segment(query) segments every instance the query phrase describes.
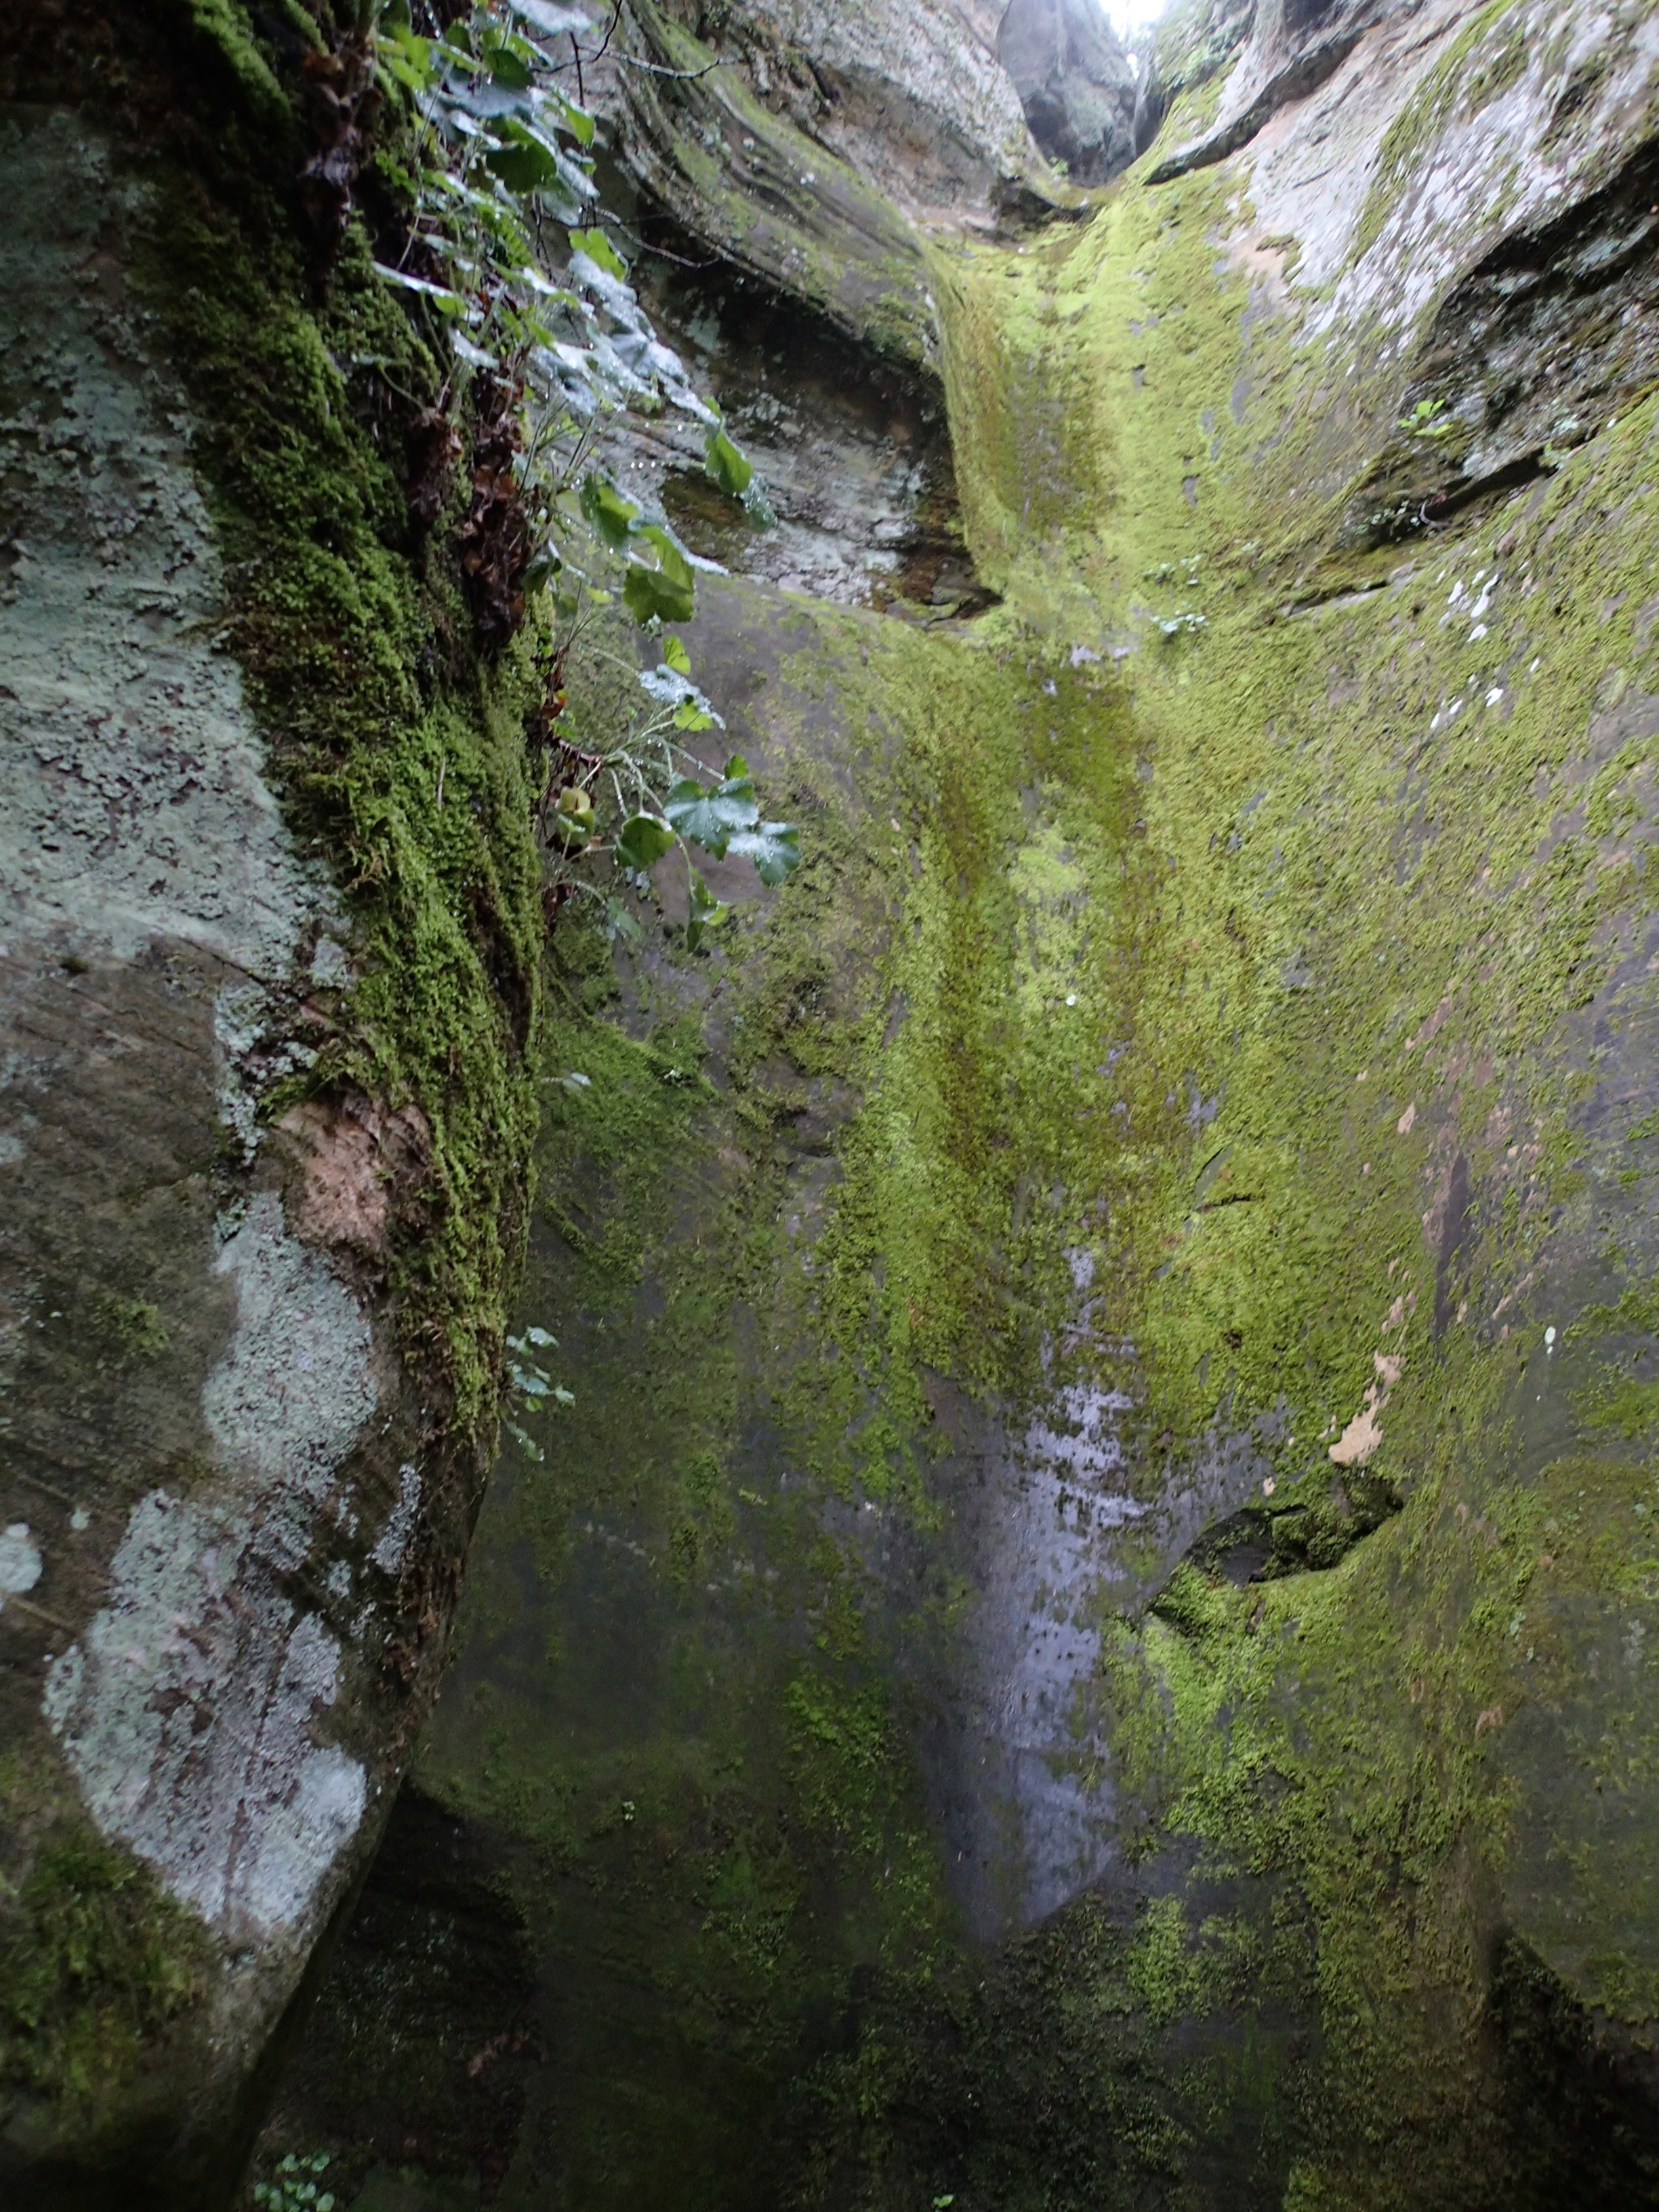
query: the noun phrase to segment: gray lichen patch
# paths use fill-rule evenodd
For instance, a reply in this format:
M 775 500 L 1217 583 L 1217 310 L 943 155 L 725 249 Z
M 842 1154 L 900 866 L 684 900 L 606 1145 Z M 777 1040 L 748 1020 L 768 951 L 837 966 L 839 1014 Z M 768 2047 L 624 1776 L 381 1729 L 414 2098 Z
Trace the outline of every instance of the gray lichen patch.
M 42 1570 L 40 1552 L 27 1522 L 14 1522 L 0 1533 L 0 1610 L 3 1610 L 8 1599 L 24 1595 L 38 1583 Z
M 316 1614 L 298 1608 L 289 1583 L 326 1530 L 349 1512 L 336 1476 L 378 1402 L 370 1330 L 353 1297 L 323 1261 L 287 1231 L 276 1196 L 260 1194 L 216 1263 L 237 1288 L 238 1329 L 203 1389 L 203 1411 L 225 1479 L 187 1500 L 155 1490 L 136 1506 L 112 1565 L 107 1599 L 80 1639 L 51 1665 L 43 1705 L 102 1832 L 131 1845 L 171 1890 L 235 1942 L 289 1936 L 308 1924 L 324 1884 L 354 1838 L 366 1803 L 364 1768 L 338 1748 L 313 1741 L 313 1722 L 337 1700 L 341 1644 Z
M 112 1567 L 109 1604 L 51 1670 L 44 1705 L 101 1831 L 131 1847 L 231 1943 L 264 1942 L 311 1923 L 319 1890 L 356 1833 L 367 1799 L 364 1768 L 338 1748 L 313 1741 L 313 1719 L 337 1700 L 341 1646 L 314 1615 L 298 1615 L 271 1581 L 246 1518 L 231 1507 L 216 1512 L 155 1492 L 136 1510 Z
M 203 1395 L 204 1415 L 228 1470 L 316 1506 L 377 1401 L 371 1367 L 371 1332 L 356 1300 L 320 1258 L 288 1232 L 274 1194 L 259 1194 L 220 1255 L 216 1272 L 229 1276 L 237 1289 L 238 1333 L 208 1381 Z
M 0 124 L 0 173 L 11 216 L 0 240 L 0 435 L 7 487 L 0 614 L 0 877 L 8 892 L 1 929 L 11 945 L 60 938 L 83 958 L 106 952 L 127 961 L 162 933 L 270 981 L 286 975 L 312 913 L 329 903 L 323 880 L 299 858 L 262 775 L 263 750 L 244 707 L 239 669 L 215 644 L 225 603 L 207 512 L 189 464 L 187 418 L 158 379 L 147 317 L 133 308 L 109 241 L 110 224 L 137 222 L 143 204 L 111 180 L 108 154 L 65 114 L 41 119 L 14 112 Z

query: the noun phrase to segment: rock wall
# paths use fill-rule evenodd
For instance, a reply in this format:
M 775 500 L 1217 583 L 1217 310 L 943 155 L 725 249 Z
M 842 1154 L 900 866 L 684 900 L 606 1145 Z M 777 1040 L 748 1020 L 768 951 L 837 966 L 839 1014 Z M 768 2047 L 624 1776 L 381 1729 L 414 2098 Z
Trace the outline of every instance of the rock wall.
M 747 330 L 783 411 L 793 312 L 943 387 L 975 598 L 840 604 L 796 571 L 709 581 L 687 648 L 807 858 L 775 895 L 729 860 L 710 879 L 738 908 L 726 937 L 688 957 L 668 881 L 636 947 L 562 930 L 534 1073 L 546 1107 L 524 1319 L 554 1336 L 568 1414 L 507 1443 L 479 1527 L 456 1665 L 379 1869 L 282 2079 L 259 2160 L 327 2151 L 339 2196 L 364 2208 L 994 2205 L 1546 2209 L 1659 2201 L 1654 1698 L 1656 939 L 1646 885 L 1659 685 L 1650 550 L 1656 414 L 1649 362 L 1659 46 L 1648 10 L 1574 1 L 1177 13 L 1159 33 L 1160 138 L 1103 192 L 1005 195 L 976 112 L 942 135 L 980 165 L 896 202 L 902 134 L 939 92 L 910 36 L 946 36 L 945 12 L 688 10 L 632 5 L 611 111 L 645 222 L 723 257 L 705 356 L 738 379 Z M 257 1401 L 259 1330 L 325 1268 L 269 1136 L 210 1281 L 226 1317 L 185 1397 L 212 1440 L 202 1510 L 266 1479 L 236 1407 Z M 149 1834 L 148 1801 L 110 1808 L 88 1684 L 117 1643 L 153 1522 L 124 1508 L 88 1601 L 41 1642 L 27 1711 L 60 1803 Z M 326 1693 L 322 1605 L 280 1685 L 312 1754 L 368 1762 L 364 1699 Z M 383 1321 L 347 1268 L 330 1331 L 342 1424 Z M 621 632 L 571 665 L 577 711 L 604 728 L 630 675 Z M 16 1609 L 51 1603 L 33 1504 L 0 1550 Z M 191 1901 L 174 1897 L 158 2019 L 215 1938 Z M 834 145 L 813 64 L 867 104 Z M 887 515 L 864 483 L 843 492 L 842 541 Z
M 996 52 L 1019 96 L 1035 138 L 1050 159 L 1062 161 L 1073 181 L 1085 185 L 1103 183 L 1127 166 L 1139 149 L 1135 127 L 1139 87 L 1135 73 L 1109 22 L 1093 0 L 1012 0 L 999 27 Z
M 1042 173 L 1042 165 L 1025 124 L 1018 88 L 998 62 L 993 10 L 973 10 L 948 0 L 882 0 L 851 10 L 811 0 L 783 0 L 776 5 L 708 8 L 683 4 L 630 9 L 636 32 L 649 41 L 683 27 L 729 64 L 732 78 L 773 114 L 783 115 L 906 212 L 939 216 L 984 208 L 997 191 Z
M 411 554 L 398 436 L 389 453 L 341 361 L 374 345 L 414 383 L 430 375 L 395 309 L 375 329 L 361 261 L 320 282 L 289 186 L 303 152 L 289 93 L 243 21 L 27 11 L 3 40 L 4 477 L 0 918 L 0 2186 L 9 2202 L 54 2208 L 223 2203 L 258 2118 L 252 2087 L 319 1939 L 369 1861 L 433 1684 L 494 1428 L 494 1375 L 523 1184 L 538 904 L 514 733 L 514 678 L 436 665 L 459 595 Z M 455 811 L 449 853 L 428 802 L 444 758 Z
M 1153 77 L 1170 106 L 1158 143 L 1079 220 L 997 233 L 911 210 L 904 252 L 825 265 L 755 244 L 777 207 L 728 133 L 672 205 L 681 225 L 877 351 L 890 339 L 943 374 L 963 522 L 988 612 L 872 611 L 757 578 L 705 589 L 689 649 L 809 856 L 775 897 L 723 873 L 741 914 L 726 943 L 688 962 L 654 925 L 637 956 L 563 941 L 526 1316 L 560 1339 L 569 1425 L 504 1457 L 480 1534 L 456 1674 L 422 1754 L 409 1845 L 441 1818 L 467 1869 L 428 1900 L 435 1955 L 511 1956 L 501 2002 L 450 2038 L 422 1949 L 377 1937 L 409 1860 L 340 1960 L 266 2150 L 325 2144 L 362 2203 L 643 2203 L 1542 2207 L 1656 2201 L 1652 1814 L 1654 937 L 1645 886 L 1656 714 L 1650 542 L 1653 27 L 1644 11 L 1504 0 L 1480 10 L 1185 11 L 1161 31 Z M 678 131 L 636 101 L 628 159 L 645 179 L 690 175 Z M 842 171 L 814 198 L 803 158 L 788 201 L 797 240 L 842 221 Z M 741 360 L 744 293 L 709 291 L 709 362 Z M 767 349 L 763 375 L 787 404 L 789 349 Z

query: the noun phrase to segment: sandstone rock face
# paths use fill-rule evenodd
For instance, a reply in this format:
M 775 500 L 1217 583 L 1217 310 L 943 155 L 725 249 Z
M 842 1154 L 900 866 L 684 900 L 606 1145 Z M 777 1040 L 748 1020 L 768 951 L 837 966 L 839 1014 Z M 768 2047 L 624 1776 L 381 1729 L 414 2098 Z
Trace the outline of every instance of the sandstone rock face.
M 717 246 L 735 265 L 803 298 L 847 334 L 913 365 L 933 369 L 933 313 L 916 221 L 988 231 L 1008 205 L 1043 206 L 1067 198 L 1031 138 L 1017 92 L 987 37 L 986 9 L 966 13 L 951 0 L 881 0 L 856 10 L 790 0 L 784 6 L 626 0 L 611 41 L 592 65 L 591 91 L 615 133 L 620 163 L 645 191 L 654 214 Z
M 562 927 L 539 1060 L 538 1206 L 523 1306 L 574 1402 L 504 1450 L 479 1528 L 455 1670 L 357 1921 L 279 2084 L 261 2161 L 327 2150 L 341 2203 L 769 2212 L 779 2203 L 1517 2212 L 1653 2202 L 1659 2189 L 1659 947 L 1646 881 L 1658 832 L 1659 607 L 1652 579 L 1659 33 L 1650 9 L 1576 0 L 1192 10 L 1162 33 L 1163 136 L 1085 218 L 1014 228 L 994 203 L 1023 173 L 979 9 L 632 5 L 599 78 L 641 234 L 729 264 L 672 300 L 689 351 L 775 446 L 791 533 L 763 550 L 735 536 L 682 641 L 726 724 L 807 856 L 775 895 L 732 856 L 709 867 L 728 934 L 688 953 L 679 883 L 620 933 Z M 123 237 L 93 140 L 31 113 L 7 143 L 46 305 L 20 319 L 19 520 L 15 819 L 20 1027 L 7 1166 L 40 1159 L 9 1234 L 20 1480 L 0 1533 L 0 1621 L 30 1823 L 7 1881 L 49 1932 L 89 1893 L 164 1953 L 127 2039 L 155 2063 L 118 2142 L 173 2142 L 224 2116 L 384 1800 L 411 1714 L 374 1624 L 423 1540 L 428 1463 L 371 1255 L 446 1100 L 276 1103 L 270 1068 L 367 982 L 343 894 L 283 830 L 258 732 L 210 637 L 227 591 L 182 449 L 191 404 L 143 327 L 92 324 Z M 863 558 L 915 522 L 898 449 L 944 392 L 969 588 L 877 597 Z M 65 2148 L 73 2100 L 43 2084 L 8 2091 L 10 2171 L 102 2211 L 119 2144 Z M 596 621 L 567 669 L 574 709 L 603 733 L 640 641 Z M 143 830 L 70 862 L 48 848 L 95 769 Z M 638 423 L 609 457 L 669 509 L 686 456 Z M 148 473 L 129 498 L 115 441 L 58 459 L 82 388 Z M 51 1332 L 84 1313 L 111 1342 L 79 1369 Z M 100 684 L 137 735 L 80 734 Z M 223 2032 L 183 2123 L 180 2061 Z M 158 2203 L 213 2202 L 202 2160 Z M 68 185 L 41 210 L 44 129 Z M 171 875 L 163 804 L 191 823 Z
M 915 209 L 986 200 L 1000 181 L 1023 178 L 1035 165 L 1019 98 L 992 52 L 950 0 L 881 0 L 854 11 L 816 0 L 784 0 L 754 11 L 773 42 L 805 55 L 830 102 L 818 125 L 826 141 L 901 205 Z
M 385 1873 L 279 2100 L 270 2154 L 325 2140 L 373 2204 L 412 2158 L 434 2187 L 535 2204 L 750 2206 L 928 2203 L 1500 2212 L 1654 2200 L 1659 2180 L 1656 1578 L 1656 937 L 1650 908 L 1659 617 L 1651 576 L 1656 38 L 1651 10 L 1558 0 L 1425 5 L 1190 10 L 1160 34 L 1163 135 L 1088 220 L 1000 234 L 911 205 L 902 252 L 815 261 L 832 205 L 895 239 L 891 150 L 817 168 L 804 106 L 788 190 L 713 108 L 632 106 L 634 173 L 678 180 L 679 221 L 749 272 L 681 303 L 711 370 L 764 387 L 795 493 L 830 446 L 814 382 L 759 277 L 862 344 L 894 330 L 941 375 L 980 614 L 859 604 L 830 567 L 708 583 L 686 641 L 699 676 L 817 858 L 774 900 L 722 875 L 739 915 L 723 954 L 686 961 L 663 932 L 621 956 L 568 939 L 525 1317 L 557 1336 L 578 1402 L 539 1457 L 508 1451 L 481 1525 L 459 1658 Z M 488 1960 L 502 1994 L 443 2031 L 445 1980 L 480 1987 Z M 843 512 L 878 505 L 849 463 Z
M 1004 0 L 953 0 L 956 13 L 989 53 L 995 53 L 998 32 L 1005 12 Z
M 228 2201 L 255 2119 L 249 2089 L 320 1936 L 372 1855 L 436 1668 L 444 1573 L 477 1502 L 464 1441 L 434 1419 L 445 1381 L 401 1343 L 389 1279 L 401 1206 L 432 1175 L 434 1130 L 417 1101 L 312 1079 L 325 1053 L 358 1036 L 368 939 L 323 836 L 297 836 L 232 641 L 240 616 L 201 453 L 210 429 L 172 346 L 155 240 L 179 251 L 179 209 L 126 143 L 70 102 L 88 88 L 62 47 L 62 98 L 0 104 L 3 589 L 0 591 L 0 2194 L 18 2205 L 194 2207 Z
M 1134 136 L 1139 81 L 1109 21 L 1092 0 L 1011 0 L 999 29 L 997 53 L 1018 93 L 1033 135 L 1045 155 L 1064 163 L 1073 181 L 1085 185 L 1103 183 L 1127 166 L 1139 149 Z
M 188 408 L 122 295 L 126 279 L 110 150 L 69 119 L 12 112 L 3 126 L 9 580 L 0 623 L 7 676 L 0 836 L 4 883 L 6 1519 L 18 1559 L 4 1607 L 10 1748 L 42 1778 L 59 1759 L 98 1837 L 131 1852 L 160 1896 L 184 1908 L 214 1963 L 213 2029 L 226 2054 L 204 2101 L 228 2105 L 373 1838 L 386 1783 L 383 1748 L 362 1723 L 363 1644 L 389 1583 L 371 1557 L 397 1507 L 410 1419 L 383 1320 L 348 1272 L 288 1226 L 280 1166 L 258 1133 L 261 1092 L 312 1053 L 319 1012 L 349 988 L 351 929 L 331 884 L 295 848 L 276 808 L 234 667 L 212 641 L 225 613 L 217 553 L 187 452 Z M 15 2166 L 49 2121 L 12 2107 L 0 2164 Z

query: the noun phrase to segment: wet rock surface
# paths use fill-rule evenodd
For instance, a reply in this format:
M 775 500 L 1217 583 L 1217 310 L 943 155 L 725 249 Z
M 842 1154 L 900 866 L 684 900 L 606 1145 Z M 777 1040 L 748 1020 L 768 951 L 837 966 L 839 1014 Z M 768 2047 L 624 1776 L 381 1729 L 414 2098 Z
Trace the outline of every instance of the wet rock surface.
M 0 322 L 0 2188 L 10 2201 L 89 2212 L 110 2206 L 216 2207 L 235 2194 L 259 2115 L 261 2069 L 319 1943 L 371 1856 L 430 1684 L 471 1510 L 464 1442 L 434 1421 L 433 1365 L 410 1358 L 390 1280 L 404 1212 L 431 1173 L 442 1137 L 415 1097 L 375 1097 L 371 1054 L 316 1079 L 325 1054 L 357 1048 L 371 934 L 314 817 L 301 832 L 260 684 L 280 657 L 280 618 L 247 653 L 245 587 L 277 552 L 228 556 L 225 486 L 210 465 L 225 392 L 202 393 L 202 360 L 178 345 L 179 266 L 235 228 L 222 168 L 198 176 L 181 218 L 174 158 L 207 82 L 226 143 L 271 120 L 257 54 L 237 97 L 189 26 L 95 21 L 71 9 L 9 22 L 0 51 L 5 84 L 0 145 L 9 211 Z M 258 388 L 298 455 L 323 409 L 276 404 L 308 331 L 291 299 L 268 314 Z M 270 416 L 237 441 L 240 490 L 269 456 Z M 133 118 L 164 88 L 175 108 L 150 107 L 138 161 Z M 118 64 L 122 100 L 96 99 Z
M 463 1650 L 422 1757 L 421 1787 L 492 1855 L 492 1887 L 541 1965 L 509 2162 L 484 2170 L 462 2126 L 401 2156 L 310 2094 L 290 2104 L 269 2149 L 326 2137 L 367 2204 L 857 2204 L 1547 2207 L 1653 2198 L 1652 1525 L 1652 932 L 1640 890 L 1651 835 L 1652 614 L 1643 553 L 1654 426 L 1644 398 L 1650 33 L 1643 18 L 1502 9 L 1207 11 L 1159 50 L 1164 138 L 1095 226 L 1030 238 L 923 225 L 965 539 L 997 605 L 924 628 L 883 620 L 865 560 L 914 386 L 854 381 L 851 356 L 800 343 L 782 306 L 719 271 L 656 286 L 663 319 L 761 447 L 795 533 L 749 541 L 643 436 L 631 461 L 697 546 L 745 576 L 706 581 L 686 643 L 738 745 L 802 820 L 813 862 L 776 898 L 728 870 L 732 936 L 690 961 L 657 923 L 635 952 L 567 942 L 526 1317 L 550 1331 L 577 1400 L 567 1428 L 505 1454 L 479 1533 Z M 316 2049 L 341 2050 L 352 1969 L 323 1991 Z M 866 349 L 885 311 L 830 313 L 816 275 L 794 289 Z M 365 2111 L 387 2045 L 350 2054 Z
M 872 605 L 929 620 L 980 611 L 988 602 L 964 542 L 942 397 L 936 386 L 896 362 L 870 359 L 830 327 L 750 280 L 686 276 L 675 262 L 643 257 L 632 273 L 654 325 L 720 409 L 760 474 L 772 519 L 760 520 L 710 483 L 702 464 L 702 430 L 678 417 L 624 425 L 605 456 L 629 496 L 663 514 L 694 553 L 729 570 L 846 605 Z
M 11 111 L 1 126 L 15 227 L 6 285 L 9 480 L 3 847 L 6 1493 L 0 1508 L 27 1572 L 12 1571 L 3 1611 L 8 1744 L 29 1782 L 6 1826 L 12 1878 L 23 1887 L 65 1823 L 131 1850 L 155 1894 L 193 1919 L 225 2056 L 201 2082 L 185 2129 L 157 2104 L 158 2171 L 171 2134 L 192 2133 L 179 2188 L 241 2096 L 241 2080 L 371 1841 L 382 1779 L 357 1707 L 364 1615 L 385 1595 L 368 1559 L 391 1499 L 408 1412 L 374 1306 L 348 1274 L 288 1229 L 276 1162 L 260 1159 L 253 1116 L 263 1086 L 304 1060 L 329 996 L 349 974 L 349 933 L 329 884 L 302 860 L 279 821 L 234 669 L 210 643 L 224 607 L 204 506 L 186 455 L 181 402 L 124 296 L 123 203 L 107 147 L 64 115 Z M 9 2096 L 0 2164 L 22 2189 L 55 2132 L 47 2108 Z
M 1214 63 L 1236 46 L 1238 56 L 1221 94 L 1219 115 L 1200 138 L 1164 156 L 1152 173 L 1160 183 L 1224 158 L 1253 138 L 1276 113 L 1313 94 L 1341 67 L 1369 30 L 1392 17 L 1403 19 L 1416 11 L 1399 0 L 1265 0 L 1248 10 L 1231 12 L 1215 44 Z
M 1091 0 L 1012 0 L 998 28 L 997 53 L 1019 94 L 1032 135 L 1045 155 L 1063 164 L 1071 181 L 1082 185 L 1102 185 L 1128 165 L 1140 149 L 1135 126 L 1139 82 L 1110 24 Z
M 635 904 L 638 936 L 562 926 L 551 950 L 538 1207 L 521 1312 L 574 1401 L 557 1421 L 517 1407 L 474 1546 L 459 1653 L 389 1841 L 291 2045 L 259 2161 L 327 2151 L 338 2196 L 372 2212 L 1012 2205 L 1512 2212 L 1655 2201 L 1656 1607 L 1656 940 L 1644 886 L 1656 824 L 1649 122 L 1659 56 L 1650 13 L 1533 0 L 1489 9 L 1199 10 L 1161 42 L 1162 141 L 1089 222 L 1016 231 L 995 202 L 1021 175 L 981 70 L 988 10 L 653 9 L 638 0 L 610 107 L 639 235 L 722 266 L 637 280 L 776 483 L 775 533 L 706 496 L 660 420 L 633 425 L 618 462 L 713 560 L 683 642 L 738 748 L 802 833 L 803 868 L 775 894 L 730 857 L 708 872 L 733 918 L 689 954 L 683 877 Z M 283 1995 L 346 1874 L 377 1755 L 356 1604 L 399 1575 L 422 1501 L 365 1258 L 385 1223 L 356 1162 L 415 1174 L 432 1124 L 373 1105 L 261 1122 L 260 1098 L 314 997 L 351 974 L 350 935 L 259 802 L 259 751 L 199 638 L 150 577 L 143 614 L 67 622 L 33 693 L 18 819 L 81 823 L 45 675 L 161 629 L 169 708 L 209 698 L 221 743 L 191 821 L 264 857 L 274 933 L 160 925 L 126 881 L 137 834 L 95 855 L 131 939 L 70 939 L 50 845 L 19 834 L 21 1072 L 0 1172 L 41 1154 L 15 1249 L 21 1492 L 0 1537 L 0 1635 L 18 1637 L 9 1711 L 106 1859 L 53 1862 L 70 1893 L 162 1901 L 213 1978 L 226 1944 Z M 604 728 L 659 644 L 599 623 L 567 671 L 577 714 Z M 113 1503 L 81 1528 L 63 1462 L 108 1434 Z M 188 520 L 189 471 L 158 442 L 145 466 Z M 100 1204 L 70 1235 L 59 1170 Z M 53 571 L 20 529 L 17 592 Z

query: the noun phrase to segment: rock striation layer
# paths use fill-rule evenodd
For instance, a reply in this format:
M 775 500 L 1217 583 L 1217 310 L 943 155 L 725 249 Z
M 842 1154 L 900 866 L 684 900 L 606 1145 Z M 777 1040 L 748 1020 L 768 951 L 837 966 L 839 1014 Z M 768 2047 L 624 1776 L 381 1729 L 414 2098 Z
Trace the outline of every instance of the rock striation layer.
M 1103 183 L 1127 166 L 1137 152 L 1136 115 L 1139 89 L 1136 75 L 1109 22 L 1092 0 L 1011 0 L 999 28 L 996 51 L 1017 91 L 1035 139 L 1049 159 L 1063 163 L 1071 180 L 1084 186 Z

